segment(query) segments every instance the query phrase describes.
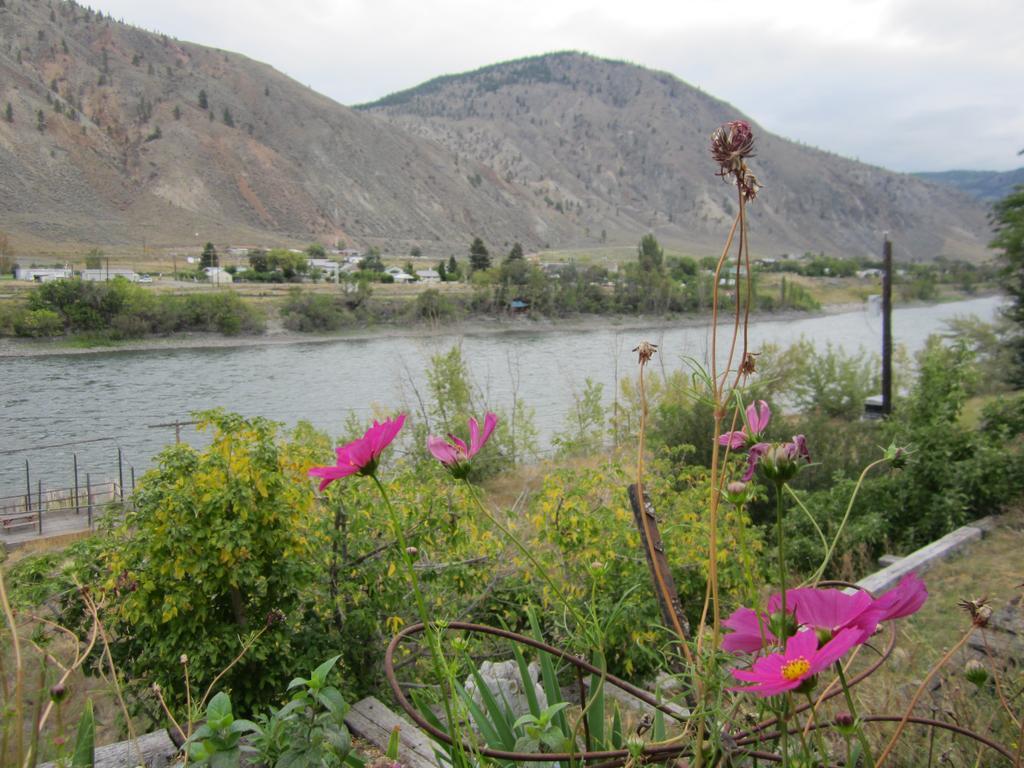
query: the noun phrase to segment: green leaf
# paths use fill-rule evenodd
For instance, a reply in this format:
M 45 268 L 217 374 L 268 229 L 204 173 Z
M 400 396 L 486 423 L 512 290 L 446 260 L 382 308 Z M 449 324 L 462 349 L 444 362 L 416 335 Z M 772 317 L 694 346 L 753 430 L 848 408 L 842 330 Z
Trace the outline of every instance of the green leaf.
M 458 681 L 454 681 L 454 685 L 458 695 L 463 701 L 469 711 L 476 725 L 487 744 L 492 747 L 499 747 L 504 743 L 492 724 L 488 719 L 486 715 L 464 688 Z
M 473 668 L 472 674 L 478 691 L 485 706 L 491 722 L 501 740 L 502 749 L 511 750 L 514 746 L 516 738 L 513 732 L 513 728 L 510 724 L 510 714 L 507 707 L 503 708 L 497 701 L 477 669 Z
M 298 687 L 303 687 L 308 685 L 311 681 L 301 677 L 297 677 L 290 681 L 288 685 L 286 690 L 291 690 Z
M 605 721 L 605 697 L 604 680 L 602 676 L 593 673 L 591 677 L 590 692 L 588 703 L 587 718 L 592 744 L 587 746 L 599 749 L 605 749 L 605 735 L 604 731 Z
M 398 759 L 400 744 L 400 726 L 395 726 L 392 730 L 389 736 L 386 752 L 386 756 L 393 761 L 397 761 Z
M 315 669 L 312 673 L 310 682 L 312 687 L 318 689 L 323 687 L 326 681 L 327 676 L 340 657 L 340 654 L 326 661 Z
M 79 720 L 76 738 L 71 762 L 72 768 L 92 768 L 94 764 L 95 746 L 95 723 L 93 706 L 91 698 L 86 700 L 81 719 Z
M 613 713 L 612 726 L 610 738 L 611 742 L 611 749 L 620 750 L 624 745 L 621 716 L 618 704 L 614 702 L 613 707 Z
M 531 678 L 528 664 L 522 652 L 517 643 L 511 643 L 517 664 L 520 672 L 523 688 L 531 713 L 536 716 L 540 716 L 540 711 L 539 702 L 536 693 L 535 683 Z
M 217 731 L 227 728 L 232 724 L 233 717 L 230 698 L 225 692 L 218 692 L 210 701 L 207 707 L 207 723 L 212 730 Z
M 539 652 L 542 676 L 542 681 L 548 703 L 557 702 L 562 700 L 561 690 L 550 654 L 543 652 Z M 531 605 L 527 611 L 533 637 L 537 640 L 543 642 L 543 635 L 540 629 L 540 625 L 535 608 Z M 564 713 L 560 712 L 556 716 L 556 722 L 564 734 L 570 731 Z
M 655 709 L 654 714 L 654 720 L 652 730 L 652 741 L 659 742 L 665 740 L 665 717 L 663 712 L 659 709 Z

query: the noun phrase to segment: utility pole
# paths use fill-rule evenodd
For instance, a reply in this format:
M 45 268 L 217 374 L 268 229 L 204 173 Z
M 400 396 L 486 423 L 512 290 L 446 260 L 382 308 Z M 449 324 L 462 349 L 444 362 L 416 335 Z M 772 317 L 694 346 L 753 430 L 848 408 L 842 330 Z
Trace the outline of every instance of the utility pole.
M 893 274 L 892 251 L 892 244 L 886 231 L 883 236 L 882 320 L 883 337 L 882 342 L 882 415 L 889 415 L 892 411 L 892 282 Z

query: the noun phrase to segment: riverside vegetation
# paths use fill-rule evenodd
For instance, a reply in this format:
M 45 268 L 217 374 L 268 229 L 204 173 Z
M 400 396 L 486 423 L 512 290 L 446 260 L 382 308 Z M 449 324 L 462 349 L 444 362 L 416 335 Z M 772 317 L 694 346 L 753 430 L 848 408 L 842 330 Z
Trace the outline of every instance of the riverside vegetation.
M 907 551 L 973 518 L 1016 502 L 1024 480 L 1024 399 L 1010 390 L 1003 338 L 964 320 L 957 339 L 934 338 L 902 375 L 908 391 L 886 421 L 858 421 L 863 392 L 877 378 L 876 361 L 831 350 L 764 350 L 756 359 L 743 346 L 744 315 L 751 297 L 741 280 L 729 322 L 734 351 L 730 358 L 659 375 L 646 367 L 657 349 L 641 342 L 638 374 L 606 409 L 599 386 L 588 383 L 556 440 L 560 456 L 536 465 L 529 408 L 518 402 L 509 413 L 490 412 L 457 347 L 436 357 L 415 412 L 347 426 L 330 464 L 332 439 L 304 424 L 286 433 L 271 421 L 213 410 L 199 415 L 213 442 L 201 451 L 182 444 L 167 448 L 109 528 L 60 552 L 27 557 L 3 569 L 5 718 L 0 762 L 30 763 L 46 754 L 82 766 L 72 724 L 89 722 L 92 698 L 110 721 L 116 704 L 128 733 L 168 723 L 189 737 L 189 762 L 234 765 L 244 749 L 273 765 L 358 764 L 342 722 L 347 700 L 372 691 L 384 696 L 384 649 L 397 633 L 389 665 L 402 692 L 413 682 L 419 715 L 448 738 L 444 752 L 453 765 L 508 764 L 510 752 L 569 768 L 602 750 L 616 764 L 689 760 L 692 765 L 750 765 L 781 760 L 787 765 L 917 765 L 929 737 L 908 729 L 914 706 L 887 731 L 858 706 L 855 681 L 883 638 L 874 631 L 919 608 L 926 588 L 912 579 L 884 596 L 842 595 L 822 579 L 858 577 L 882 551 Z M 946 758 L 997 766 L 1020 753 L 1019 675 L 990 667 L 968 678 L 987 721 L 960 726 L 986 731 L 1003 752 L 937 732 Z M 531 699 L 526 713 L 510 714 L 494 696 L 476 700 L 462 688 L 481 658 L 501 655 L 521 664 L 536 655 L 547 704 Z M 675 628 L 660 614 L 625 486 L 632 481 L 654 501 L 682 613 Z M 660 709 L 647 725 L 631 722 L 602 692 L 614 676 L 645 682 L 671 669 L 689 716 L 675 726 Z M 731 123 L 718 138 L 723 175 L 738 185 L 738 256 L 725 247 L 718 270 L 746 259 L 744 208 L 758 192 L 745 161 L 745 126 Z M 965 637 L 987 621 L 992 608 L 968 594 Z M 575 704 L 563 698 L 562 687 L 576 687 L 578 664 L 587 662 L 590 687 Z M 964 403 L 981 395 L 988 401 L 975 425 L 963 423 Z M 516 643 L 496 639 L 476 626 L 507 627 Z M 104 676 L 113 696 L 103 696 L 93 677 Z M 563 652 L 536 652 L 541 638 Z
M 716 259 L 667 254 L 653 235 L 645 235 L 638 245 L 636 258 L 611 269 L 606 265 L 567 262 L 543 267 L 526 260 L 518 243 L 501 259 L 492 260 L 478 237 L 471 246 L 468 262 L 442 261 L 435 266 L 444 286 L 440 288 L 422 284 L 407 295 L 375 295 L 374 285 L 393 280 L 375 251 L 338 285 L 304 289 L 297 282 L 322 279 L 319 270 L 309 268 L 307 256 L 280 249 L 250 251 L 250 268 L 234 275 L 241 284 L 230 290 L 191 291 L 182 295 L 154 291 L 119 278 L 106 282 L 85 282 L 79 279 L 59 280 L 31 288 L 24 301 L 0 304 L 0 335 L 34 338 L 63 336 L 97 342 L 199 331 L 230 335 L 263 333 L 275 312 L 284 328 L 298 333 L 322 333 L 381 324 L 439 324 L 520 314 L 538 319 L 598 315 L 671 317 L 709 311 L 714 291 Z M 880 266 L 868 259 L 848 259 L 808 254 L 801 260 L 766 261 L 750 272 L 751 309 L 761 312 L 819 310 L 822 304 L 815 295 L 826 281 L 856 282 L 845 299 L 862 300 L 877 287 L 877 277 L 861 284 L 854 275 Z M 895 277 L 896 296 L 902 301 L 933 301 L 952 291 L 969 295 L 993 284 L 995 268 L 941 260 L 931 265 L 912 264 Z M 272 301 L 243 299 L 238 293 L 250 283 L 295 283 L 286 294 Z M 325 255 L 322 245 L 308 248 L 308 257 Z M 721 308 L 731 307 L 731 294 L 719 295 Z M 178 277 L 207 278 L 200 272 L 180 273 Z

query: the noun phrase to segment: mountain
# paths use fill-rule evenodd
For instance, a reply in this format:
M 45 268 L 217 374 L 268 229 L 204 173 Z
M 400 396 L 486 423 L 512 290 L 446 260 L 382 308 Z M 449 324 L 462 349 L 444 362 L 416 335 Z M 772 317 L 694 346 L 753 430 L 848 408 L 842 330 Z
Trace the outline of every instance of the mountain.
M 1005 172 L 985 171 L 954 170 L 941 172 L 922 172 L 913 174 L 922 179 L 952 186 L 984 202 L 993 202 L 1009 195 L 1016 186 L 1024 184 L 1024 167 Z
M 578 224 L 585 240 L 604 230 L 617 242 L 649 229 L 666 241 L 704 245 L 719 242 L 736 209 L 730 189 L 717 178 L 707 152 L 708 136 L 722 121 L 747 118 L 757 134 L 757 157 L 751 165 L 766 186 L 752 209 L 752 238 L 761 250 L 876 253 L 884 230 L 890 231 L 903 258 L 929 258 L 941 254 L 971 258 L 984 255 L 987 231 L 983 206 L 955 191 L 784 140 L 765 131 L 733 107 L 667 74 L 577 53 L 560 53 L 500 64 L 461 75 L 443 77 L 359 108 L 493 169 L 496 178 L 488 182 L 528 190 L 550 206 L 560 206 Z
M 376 244 L 405 255 L 413 243 L 428 251 L 465 250 L 470 232 L 489 233 L 486 222 L 501 222 L 506 231 L 528 233 L 543 226 L 558 233 L 562 217 L 553 211 L 534 211 L 522 194 L 483 195 L 468 179 L 488 175 L 488 168 L 456 158 L 445 148 L 345 107 L 297 83 L 268 66 L 239 55 L 179 41 L 116 22 L 79 5 L 34 0 L 5 0 L 0 10 L 0 223 L 18 250 L 72 249 L 92 245 L 108 247 L 183 246 L 194 248 L 202 243 L 279 244 L 283 241 Z M 6 121 L 6 105 L 11 104 L 12 121 Z
M 708 135 L 720 123 L 744 115 L 670 75 L 576 53 L 549 54 L 443 78 L 355 109 L 342 106 L 257 61 L 132 27 L 73 3 L 2 0 L 0 22 L 0 224 L 20 252 L 57 252 L 83 249 L 197 248 L 204 242 L 245 245 L 346 241 L 403 256 L 415 244 L 429 257 L 464 253 L 474 235 L 498 252 L 519 240 L 527 250 L 633 244 L 651 230 L 665 243 L 701 254 L 713 251 L 729 226 L 736 203 L 707 155 Z M 892 232 L 899 258 L 983 257 L 988 236 L 983 206 L 956 190 L 858 163 L 773 136 L 755 125 L 759 140 L 754 169 L 766 186 L 752 208 L 752 246 L 757 253 L 819 251 L 846 254 L 877 253 L 883 229 Z

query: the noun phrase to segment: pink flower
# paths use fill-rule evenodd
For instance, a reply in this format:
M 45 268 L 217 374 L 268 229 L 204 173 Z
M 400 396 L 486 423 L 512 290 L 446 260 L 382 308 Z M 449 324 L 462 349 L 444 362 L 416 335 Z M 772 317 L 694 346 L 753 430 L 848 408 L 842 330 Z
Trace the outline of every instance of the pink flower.
M 751 447 L 748 453 L 748 465 L 742 479 L 746 482 L 751 479 L 759 465 L 764 475 L 773 482 L 787 482 L 800 471 L 803 464 L 809 464 L 811 460 L 805 437 L 801 435 L 795 435 L 790 442 L 778 444 L 758 443 Z
M 730 450 L 738 450 L 750 443 L 755 442 L 758 436 L 766 429 L 771 417 L 771 412 L 769 406 L 763 399 L 758 402 L 760 413 L 752 402 L 746 409 L 746 423 L 743 429 L 726 433 L 719 437 L 719 444 L 729 446 Z
M 857 643 L 866 641 L 877 627 L 877 623 L 865 614 L 872 609 L 874 601 L 868 593 L 860 591 L 849 594 L 837 589 L 821 589 L 803 588 L 787 592 L 787 602 L 793 601 L 798 622 L 806 627 L 834 634 L 844 629 L 858 629 L 861 633 Z
M 382 424 L 375 420 L 363 437 L 336 448 L 337 462 L 335 466 L 313 467 L 308 472 L 309 476 L 322 478 L 319 489 L 324 490 L 331 482 L 354 474 L 371 475 L 375 473 L 381 453 L 394 439 L 404 424 L 406 416 L 403 412 L 397 418 L 385 420 Z
M 853 629 L 844 629 L 819 649 L 817 634 L 812 631 L 799 632 L 788 639 L 784 652 L 771 654 L 757 659 L 750 670 L 732 669 L 731 673 L 735 678 L 754 685 L 734 687 L 730 690 L 748 691 L 763 697 L 774 696 L 797 688 L 806 681 L 833 663 L 860 641 L 862 631 Z
M 908 573 L 900 581 L 898 585 L 876 599 L 864 615 L 861 622 L 867 631 L 870 622 L 874 621 L 874 626 L 870 626 L 869 634 L 873 633 L 878 623 L 888 620 L 905 617 L 918 611 L 928 599 L 928 592 L 925 583 L 913 573 Z
M 469 445 L 450 433 L 448 437 L 451 442 L 447 442 L 442 438 L 432 436 L 428 437 L 427 444 L 430 453 L 452 472 L 456 477 L 465 477 L 469 469 L 468 463 L 483 447 L 489 439 L 497 425 L 498 417 L 493 412 L 488 412 L 485 416 L 482 434 L 477 419 L 469 418 L 470 440 Z
M 723 626 L 734 631 L 724 637 L 722 643 L 722 648 L 727 651 L 753 653 L 761 650 L 764 646 L 775 644 L 778 638 L 768 629 L 769 621 L 768 617 L 749 608 L 740 607 L 722 622 Z

